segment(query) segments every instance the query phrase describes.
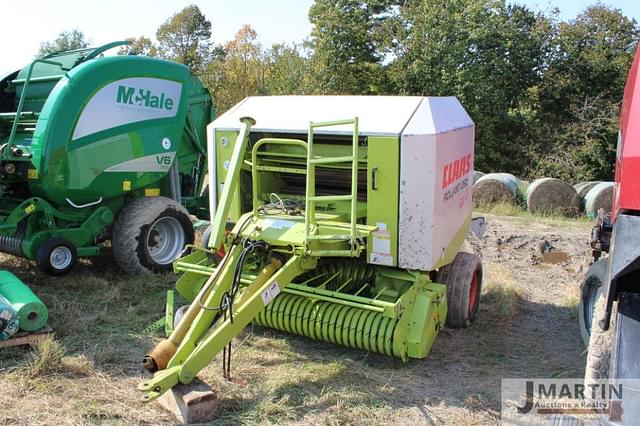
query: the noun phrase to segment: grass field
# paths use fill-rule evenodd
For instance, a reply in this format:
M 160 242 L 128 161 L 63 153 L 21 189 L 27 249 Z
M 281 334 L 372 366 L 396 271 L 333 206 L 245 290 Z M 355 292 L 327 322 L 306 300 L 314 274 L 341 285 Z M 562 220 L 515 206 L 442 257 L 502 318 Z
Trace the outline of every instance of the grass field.
M 490 215 L 486 240 L 471 242 L 470 248 L 484 257 L 485 281 L 478 323 L 465 330 L 443 329 L 430 356 L 426 360 L 402 361 L 250 326 L 234 343 L 231 382 L 222 379 L 220 358 L 216 360 L 200 375 L 219 395 L 218 424 L 292 423 L 307 424 L 495 424 L 499 421 L 500 381 L 501 377 L 580 377 L 584 362 L 576 320 L 577 286 L 589 257 L 584 246 L 590 231 L 586 221 L 565 221 L 555 218 L 533 223 L 529 216 L 501 217 Z M 50 323 L 56 331 L 55 338 L 34 350 L 22 347 L 0 350 L 0 388 L 4 389 L 0 425 L 52 424 L 172 424 L 175 420 L 155 404 L 140 404 L 136 385 L 144 376 L 141 367 L 142 356 L 159 337 L 144 334 L 143 329 L 163 315 L 165 291 L 173 286 L 175 275 L 131 278 L 120 273 L 108 252 L 99 258 L 81 263 L 66 277 L 52 278 L 41 274 L 31 262 L 0 255 L 0 266 L 17 274 L 43 299 L 50 309 Z M 570 255 L 570 262 L 551 266 L 534 260 L 539 240 L 547 240 Z

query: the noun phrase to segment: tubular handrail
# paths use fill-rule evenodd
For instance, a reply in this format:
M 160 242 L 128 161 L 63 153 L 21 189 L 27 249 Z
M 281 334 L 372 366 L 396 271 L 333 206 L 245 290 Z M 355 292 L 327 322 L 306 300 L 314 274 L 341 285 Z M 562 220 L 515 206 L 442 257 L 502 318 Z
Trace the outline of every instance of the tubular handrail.
M 18 125 L 19 120 L 22 114 L 24 103 L 26 96 L 27 90 L 31 81 L 31 77 L 34 67 L 37 63 L 41 63 L 63 67 L 63 66 L 60 62 L 43 59 L 35 59 L 29 66 L 25 79 L 17 109 L 15 118 L 13 123 L 8 141 L 8 146 L 12 146 L 14 140 Z
M 296 146 L 302 148 L 306 151 L 307 149 L 307 143 L 301 140 L 297 139 L 273 138 L 262 138 L 253 146 L 252 153 L 252 174 L 253 212 L 254 216 L 258 216 L 259 209 L 258 190 L 259 181 L 258 176 L 259 169 L 258 156 L 258 152 L 261 147 L 265 145 L 273 145 Z

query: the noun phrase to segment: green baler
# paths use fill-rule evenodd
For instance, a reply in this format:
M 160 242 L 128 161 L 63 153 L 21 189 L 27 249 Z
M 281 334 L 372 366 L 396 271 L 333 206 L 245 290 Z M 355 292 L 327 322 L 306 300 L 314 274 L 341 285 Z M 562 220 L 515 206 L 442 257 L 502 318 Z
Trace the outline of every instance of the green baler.
M 200 82 L 182 65 L 142 56 L 104 56 L 105 52 L 125 43 L 116 42 L 97 48 L 60 52 L 36 60 L 23 69 L 0 78 L 0 251 L 36 260 L 41 269 L 52 274 L 65 274 L 74 264 L 77 257 L 98 255 L 102 241 L 111 240 L 116 261 L 126 273 L 169 270 L 172 262 L 195 237 L 189 214 L 208 217 L 208 200 L 201 192 L 207 169 L 205 139 L 205 127 L 214 114 L 211 98 Z
M 427 356 L 439 330 L 446 325 L 465 328 L 477 318 L 483 269 L 479 257 L 459 251 L 471 224 L 474 124 L 455 97 L 415 97 L 288 96 L 282 97 L 249 97 L 208 125 L 210 208 L 216 214 L 202 246 L 175 262 L 174 271 L 183 273 L 175 287 L 190 303 L 173 332 L 145 356 L 144 366 L 156 374 L 139 385 L 144 401 L 153 400 L 175 385 L 191 381 L 220 352 L 228 374 L 231 350 L 226 347 L 250 322 L 314 339 L 409 360 Z

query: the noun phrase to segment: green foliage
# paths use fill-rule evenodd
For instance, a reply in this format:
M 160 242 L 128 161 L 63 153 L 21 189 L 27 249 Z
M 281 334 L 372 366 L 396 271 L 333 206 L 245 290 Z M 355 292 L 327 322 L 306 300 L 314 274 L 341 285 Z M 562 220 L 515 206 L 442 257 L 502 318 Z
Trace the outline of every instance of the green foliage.
M 509 164 L 509 172 L 522 173 L 522 165 L 511 161 L 523 157 L 523 135 L 537 116 L 528 103 L 529 91 L 541 81 L 545 47 L 548 42 L 549 25 L 546 19 L 522 6 L 507 6 L 500 0 L 415 0 L 406 2 L 400 13 L 401 23 L 394 51 L 397 59 L 390 65 L 390 75 L 399 93 L 438 96 L 457 96 L 476 123 L 477 146 L 476 151 L 476 164 L 481 170 L 506 169 L 505 164 Z
M 59 34 L 56 39 L 50 42 L 45 42 L 41 43 L 37 56 L 39 57 L 43 57 L 49 54 L 67 50 L 74 50 L 88 47 L 89 43 L 83 32 L 76 29 L 68 31 L 64 31 Z
M 187 65 L 194 72 L 199 73 L 211 58 L 212 51 L 211 46 L 211 22 L 207 20 L 198 7 L 194 5 L 190 5 L 174 15 L 158 28 L 156 35 L 158 42 L 158 51 L 161 57 Z
M 268 75 L 265 81 L 265 91 L 271 95 L 287 95 L 296 94 L 301 95 L 308 94 L 311 86 L 310 75 L 310 66 L 309 62 L 300 52 L 301 46 L 296 45 L 276 44 L 266 51 L 263 57 L 268 65 Z
M 637 23 L 623 15 L 620 11 L 602 6 L 590 6 L 573 21 L 559 23 L 553 40 L 554 48 L 548 59 L 548 65 L 539 95 L 539 102 L 542 119 L 547 127 L 548 138 L 540 140 L 533 157 L 532 166 L 533 173 L 562 177 L 570 181 L 599 180 L 612 180 L 614 172 L 619 110 L 625 83 L 639 35 Z
M 188 6 L 168 19 L 156 32 L 157 44 L 145 37 L 127 39 L 131 42 L 118 53 L 158 56 L 186 64 L 200 77 L 213 95 L 219 114 L 249 95 L 354 94 L 390 94 L 458 97 L 476 124 L 476 168 L 480 170 L 511 172 L 522 178 L 536 178 L 544 175 L 562 178 L 571 182 L 582 180 L 611 180 L 613 176 L 619 109 L 627 74 L 639 36 L 639 25 L 619 10 L 600 5 L 590 6 L 573 20 L 566 22 L 559 21 L 557 11 L 545 14 L 502 0 L 316 0 L 309 10 L 309 20 L 313 26 L 310 38 L 301 45 L 277 44 L 265 49 L 258 41 L 258 34 L 247 24 L 231 40 L 219 47 L 211 43 L 211 24 L 197 6 Z M 43 43 L 41 53 L 87 46 L 82 32 L 75 30 L 62 33 L 53 43 Z
M 132 55 L 154 56 L 158 56 L 158 49 L 151 39 L 143 36 L 137 38 L 133 37 L 127 38 L 128 45 L 122 46 L 117 54 L 123 55 L 127 55 L 134 54 Z
M 379 88 L 383 76 L 381 62 L 383 58 L 382 48 L 385 37 L 386 22 L 391 18 L 392 1 L 384 0 L 361 1 L 357 0 L 317 0 L 309 10 L 309 18 L 313 26 L 310 43 L 310 47 L 313 52 L 311 63 L 313 91 L 322 94 L 374 94 L 379 92 Z

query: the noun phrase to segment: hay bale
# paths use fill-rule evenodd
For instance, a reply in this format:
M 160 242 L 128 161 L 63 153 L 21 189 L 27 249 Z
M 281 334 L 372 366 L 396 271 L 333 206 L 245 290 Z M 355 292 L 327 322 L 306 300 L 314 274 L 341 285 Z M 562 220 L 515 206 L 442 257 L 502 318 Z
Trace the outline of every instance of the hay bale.
M 584 196 L 584 207 L 586 215 L 591 219 L 596 218 L 600 208 L 604 209 L 605 213 L 610 213 L 612 209 L 612 204 L 614 188 L 614 182 L 601 182 L 592 187 L 590 191 Z
M 573 216 L 577 215 L 580 209 L 580 199 L 575 189 L 567 183 L 559 179 L 551 178 L 541 178 L 533 182 L 527 190 L 526 198 L 528 211 L 535 214 L 561 214 L 567 216 Z
M 480 177 L 473 186 L 473 201 L 475 206 L 486 206 L 502 202 L 511 204 L 515 204 L 516 200 L 516 195 L 518 184 L 518 179 L 513 175 L 506 173 L 491 173 Z
M 574 188 L 578 194 L 578 195 L 582 201 L 586 195 L 593 187 L 597 185 L 601 181 L 587 181 L 585 182 L 581 182 L 575 185 L 574 184 Z
M 486 174 L 480 171 L 474 170 L 473 173 L 473 184 L 475 184 L 479 179 L 485 175 Z

